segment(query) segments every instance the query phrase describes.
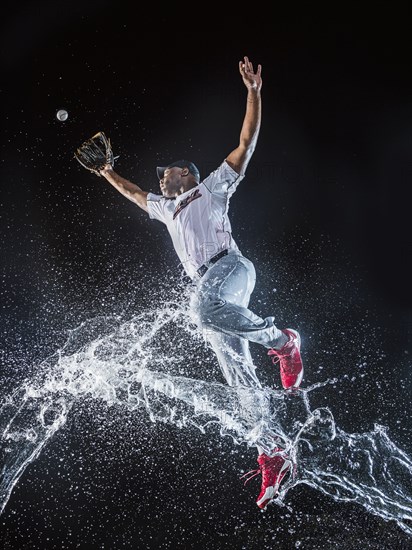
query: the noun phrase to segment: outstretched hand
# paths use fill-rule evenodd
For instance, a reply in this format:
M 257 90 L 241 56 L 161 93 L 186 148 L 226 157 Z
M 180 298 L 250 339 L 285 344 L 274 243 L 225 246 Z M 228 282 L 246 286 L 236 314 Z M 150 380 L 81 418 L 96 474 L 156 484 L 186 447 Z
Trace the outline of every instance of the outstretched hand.
M 254 71 L 253 64 L 249 60 L 247 56 L 245 56 L 243 61 L 239 61 L 239 70 L 242 77 L 244 83 L 248 89 L 254 89 L 258 91 L 260 90 L 262 85 L 261 70 L 262 68 L 260 64 L 258 65 L 256 73 Z

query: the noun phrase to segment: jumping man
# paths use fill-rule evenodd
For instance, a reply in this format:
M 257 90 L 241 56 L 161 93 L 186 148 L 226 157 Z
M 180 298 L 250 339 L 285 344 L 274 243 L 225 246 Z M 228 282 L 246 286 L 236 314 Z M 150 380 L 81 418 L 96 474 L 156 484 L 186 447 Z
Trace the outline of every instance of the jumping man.
M 255 370 L 249 349 L 249 341 L 265 346 L 273 362 L 279 364 L 281 382 L 284 389 L 293 393 L 299 388 L 304 374 L 300 351 L 300 335 L 296 330 L 289 328 L 280 329 L 275 326 L 273 317 L 262 318 L 247 308 L 255 283 L 255 270 L 252 262 L 241 253 L 233 237 L 228 214 L 229 201 L 243 178 L 257 143 L 261 122 L 261 64 L 255 71 L 247 56 L 239 64 L 239 71 L 247 90 L 246 110 L 240 134 L 239 145 L 225 157 L 222 164 L 202 180 L 197 166 L 190 160 L 180 160 L 157 168 L 161 195 L 147 192 L 115 172 L 112 165 L 107 163 L 100 173 L 112 186 L 146 212 L 151 219 L 159 220 L 166 225 L 176 252 L 187 276 L 192 281 L 193 291 L 190 302 L 191 309 L 218 359 L 223 375 L 230 386 L 262 387 Z M 290 468 L 291 462 L 281 446 L 276 446 L 271 454 L 267 454 L 258 446 L 258 473 L 262 474 L 261 490 L 256 503 L 262 509 L 278 494 L 279 486 Z

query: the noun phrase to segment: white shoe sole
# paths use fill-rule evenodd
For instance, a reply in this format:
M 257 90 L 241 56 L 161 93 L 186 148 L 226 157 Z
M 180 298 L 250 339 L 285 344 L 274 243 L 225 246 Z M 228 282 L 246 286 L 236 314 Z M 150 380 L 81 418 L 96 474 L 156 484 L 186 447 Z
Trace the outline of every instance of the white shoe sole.
M 283 476 L 282 473 L 286 470 L 290 470 L 292 463 L 290 460 L 285 460 L 280 471 L 277 479 L 280 480 L 275 485 L 267 487 L 263 496 L 257 501 L 257 504 L 260 508 L 267 500 L 266 505 L 272 500 L 276 497 L 279 491 L 279 487 L 283 480 L 286 473 Z

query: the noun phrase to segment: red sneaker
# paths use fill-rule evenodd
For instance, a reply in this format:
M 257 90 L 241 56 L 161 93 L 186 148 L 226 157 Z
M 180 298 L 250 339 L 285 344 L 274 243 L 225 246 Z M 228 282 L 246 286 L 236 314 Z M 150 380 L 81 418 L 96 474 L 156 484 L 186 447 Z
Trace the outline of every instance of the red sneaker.
M 303 366 L 300 351 L 301 342 L 299 333 L 297 331 L 290 329 L 285 329 L 281 331 L 287 335 L 289 339 L 280 350 L 271 349 L 267 352 L 269 356 L 273 356 L 272 360 L 274 364 L 280 363 L 280 375 L 283 388 L 290 390 L 297 390 L 299 387 L 303 377 Z
M 263 509 L 278 495 L 280 486 L 287 473 L 292 473 L 292 461 L 288 458 L 279 454 L 271 457 L 262 452 L 258 457 L 259 468 L 248 473 L 241 477 L 252 474 L 245 482 L 245 484 L 251 479 L 260 473 L 262 474 L 262 481 L 261 490 L 256 502 L 259 508 Z M 280 452 L 284 449 L 276 448 L 273 452 Z

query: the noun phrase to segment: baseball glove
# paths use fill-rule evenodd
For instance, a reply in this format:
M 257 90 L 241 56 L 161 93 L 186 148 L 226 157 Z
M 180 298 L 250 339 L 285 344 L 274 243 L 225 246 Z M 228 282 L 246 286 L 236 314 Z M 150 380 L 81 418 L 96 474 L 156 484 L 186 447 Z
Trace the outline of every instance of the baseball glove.
M 76 151 L 74 155 L 80 164 L 85 168 L 99 176 L 101 176 L 100 171 L 107 164 L 114 165 L 114 161 L 119 157 L 114 157 L 110 141 L 102 131 L 100 131 L 82 144 Z

